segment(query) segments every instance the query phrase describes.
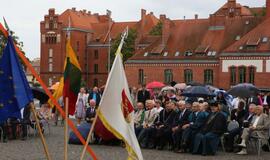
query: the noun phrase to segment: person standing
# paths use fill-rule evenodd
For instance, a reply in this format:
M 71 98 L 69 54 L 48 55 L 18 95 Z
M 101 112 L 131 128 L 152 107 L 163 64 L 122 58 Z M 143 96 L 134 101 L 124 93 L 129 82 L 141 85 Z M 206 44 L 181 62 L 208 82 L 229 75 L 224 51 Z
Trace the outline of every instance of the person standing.
M 86 98 L 85 89 L 83 88 L 81 88 L 79 93 L 78 96 L 76 104 L 75 112 L 75 116 L 77 120 L 77 126 L 80 126 L 81 120 L 84 119 L 86 110 L 85 108 L 86 106 Z
M 92 91 L 89 95 L 88 97 L 88 101 L 86 102 L 90 102 L 91 99 L 92 101 L 92 99 L 96 102 L 96 106 L 100 106 L 99 105 L 101 98 L 101 96 L 99 92 L 98 87 L 94 87 Z
M 141 90 L 138 91 L 137 98 L 137 102 L 141 102 L 145 105 L 146 100 L 150 99 L 150 92 L 146 90 L 145 85 L 142 85 L 142 86 Z

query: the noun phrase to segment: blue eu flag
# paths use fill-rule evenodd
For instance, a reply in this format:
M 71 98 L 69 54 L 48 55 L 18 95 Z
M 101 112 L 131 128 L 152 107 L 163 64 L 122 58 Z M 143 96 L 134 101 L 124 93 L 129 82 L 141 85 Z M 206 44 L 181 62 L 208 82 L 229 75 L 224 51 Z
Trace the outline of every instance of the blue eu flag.
M 8 42 L 5 49 L 4 50 L 2 57 L 0 60 L 0 122 L 6 120 L 11 117 L 17 118 L 21 118 L 20 110 L 23 108 L 33 100 L 33 97 L 32 92 L 30 88 L 21 65 L 17 56 L 17 54 L 14 46 L 13 41 L 11 36 L 8 37 Z

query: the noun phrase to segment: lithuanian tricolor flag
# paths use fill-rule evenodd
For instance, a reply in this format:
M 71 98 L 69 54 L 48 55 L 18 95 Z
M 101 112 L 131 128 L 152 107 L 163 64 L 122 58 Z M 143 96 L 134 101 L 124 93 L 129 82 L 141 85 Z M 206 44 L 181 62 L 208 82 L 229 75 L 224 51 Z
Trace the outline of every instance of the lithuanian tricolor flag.
M 66 58 L 65 63 L 64 78 L 64 82 L 63 95 L 64 99 L 68 98 L 69 100 L 69 114 L 72 115 L 74 114 L 75 110 L 75 106 L 77 98 L 78 93 L 80 89 L 81 77 L 81 68 L 77 59 L 77 57 L 74 51 L 71 46 L 70 41 L 70 39 L 68 38 L 66 46 Z

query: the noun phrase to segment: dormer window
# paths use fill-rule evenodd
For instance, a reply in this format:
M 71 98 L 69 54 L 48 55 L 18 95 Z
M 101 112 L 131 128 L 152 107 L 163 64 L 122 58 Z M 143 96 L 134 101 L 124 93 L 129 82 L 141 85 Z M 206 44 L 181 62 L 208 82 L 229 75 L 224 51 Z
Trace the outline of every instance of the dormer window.
M 185 56 L 192 56 L 193 52 L 189 50 L 185 51 Z
M 164 52 L 163 56 L 166 57 L 168 54 L 168 52 Z
M 241 36 L 239 35 L 237 35 L 235 39 L 236 41 L 240 40 Z
M 179 56 L 180 54 L 180 52 L 178 50 L 175 54 L 175 56 Z
M 148 56 L 148 52 L 145 52 L 144 55 L 144 57 Z
M 247 41 L 246 45 L 249 46 L 258 46 L 260 42 L 260 38 L 253 37 L 255 38 L 251 38 Z
M 268 41 L 268 37 L 263 37 L 262 40 L 263 43 L 267 43 Z

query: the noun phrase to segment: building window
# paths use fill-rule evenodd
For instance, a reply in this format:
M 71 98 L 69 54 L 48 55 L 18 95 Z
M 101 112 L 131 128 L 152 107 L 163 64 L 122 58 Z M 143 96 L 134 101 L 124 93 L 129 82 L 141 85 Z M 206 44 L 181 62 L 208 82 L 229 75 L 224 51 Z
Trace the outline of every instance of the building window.
M 95 78 L 93 84 L 95 85 L 93 86 L 98 86 L 98 79 Z
M 230 67 L 230 83 L 231 85 L 235 85 L 236 83 L 236 67 Z
M 47 36 L 46 34 L 45 42 L 46 40 L 46 44 L 56 44 L 57 39 L 56 35 L 52 34 L 48 34 Z
M 49 63 L 49 72 L 52 72 L 53 70 L 53 64 L 51 63 Z
M 209 69 L 205 69 L 207 70 L 204 70 L 204 82 L 205 84 L 209 84 L 212 85 L 213 83 L 213 70 Z
M 193 73 L 191 69 L 188 69 L 184 70 L 184 77 L 185 83 L 189 83 L 193 81 Z
M 61 35 L 59 34 L 57 34 L 57 43 L 60 43 L 61 41 Z
M 49 29 L 49 23 L 47 21 L 45 24 L 45 29 Z
M 239 67 L 239 83 L 246 83 L 246 67 Z
M 138 83 L 140 84 L 144 84 L 144 70 L 143 69 L 139 69 L 139 77 L 138 75 L 139 78 Z
M 173 81 L 173 74 L 171 69 L 166 69 L 165 71 L 164 69 L 164 74 L 165 80 L 164 80 L 166 84 L 168 84 Z
M 249 68 L 249 83 L 250 83 L 254 84 L 255 76 L 255 72 L 256 68 L 252 66 L 250 67 Z
M 53 56 L 53 49 L 50 48 L 49 51 L 49 58 L 52 58 Z
M 94 64 L 94 73 L 98 73 L 98 64 Z
M 52 86 L 53 82 L 52 78 L 49 78 L 48 81 L 49 86 Z
M 94 58 L 97 59 L 99 58 L 99 54 L 98 50 L 94 50 Z
M 52 63 L 53 62 L 53 58 L 49 58 L 49 63 Z
M 54 25 L 54 29 L 57 29 L 57 22 L 55 22 Z
M 49 29 L 52 30 L 53 28 L 53 21 L 50 21 L 49 24 Z

